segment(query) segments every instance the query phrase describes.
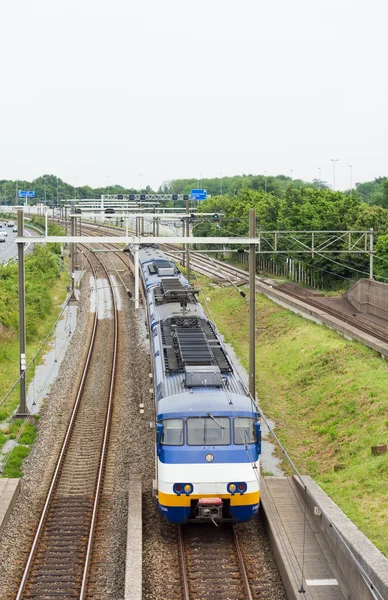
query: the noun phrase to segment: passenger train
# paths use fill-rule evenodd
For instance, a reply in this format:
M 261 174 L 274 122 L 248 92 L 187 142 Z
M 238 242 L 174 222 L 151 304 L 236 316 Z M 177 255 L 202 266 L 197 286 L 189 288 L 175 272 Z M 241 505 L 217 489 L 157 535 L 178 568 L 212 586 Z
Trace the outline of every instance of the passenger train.
M 258 511 L 260 499 L 259 470 L 259 456 L 261 452 L 261 434 L 258 413 L 222 342 L 214 325 L 207 317 L 197 297 L 198 291 L 192 287 L 174 263 L 155 244 L 141 244 L 139 251 L 139 267 L 146 307 L 151 347 L 156 413 L 156 486 L 157 506 L 162 515 L 173 523 L 212 521 L 217 524 L 223 521 L 241 522 L 251 519 Z M 133 258 L 134 247 L 128 249 Z

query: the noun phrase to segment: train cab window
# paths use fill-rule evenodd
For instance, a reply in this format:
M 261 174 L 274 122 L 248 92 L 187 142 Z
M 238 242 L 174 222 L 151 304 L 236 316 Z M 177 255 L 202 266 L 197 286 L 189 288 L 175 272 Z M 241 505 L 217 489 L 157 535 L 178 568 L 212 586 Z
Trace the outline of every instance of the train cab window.
M 223 417 L 191 417 L 187 419 L 187 445 L 229 445 L 231 437 L 230 432 L 230 422 L 229 418 Z
M 235 444 L 256 443 L 255 423 L 255 419 L 243 417 L 235 417 L 234 422 L 234 440 Z
M 183 419 L 167 419 L 162 421 L 163 426 L 163 430 L 161 439 L 161 443 L 165 445 L 183 445 Z

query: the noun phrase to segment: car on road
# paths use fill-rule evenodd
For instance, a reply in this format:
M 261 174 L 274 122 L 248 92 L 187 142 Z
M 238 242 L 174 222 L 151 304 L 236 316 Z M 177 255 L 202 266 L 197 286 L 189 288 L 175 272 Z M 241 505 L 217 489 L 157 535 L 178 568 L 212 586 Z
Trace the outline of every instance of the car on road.
M 13 232 L 16 233 L 18 232 L 18 228 L 16 227 L 17 226 L 13 227 Z
M 5 243 L 5 241 L 6 241 L 4 236 L 0 236 L 0 243 Z
M 7 224 L 8 227 L 13 227 L 15 226 L 15 222 L 13 221 L 8 221 Z
M 0 230 L 0 236 L 8 236 L 8 231 L 6 230 Z

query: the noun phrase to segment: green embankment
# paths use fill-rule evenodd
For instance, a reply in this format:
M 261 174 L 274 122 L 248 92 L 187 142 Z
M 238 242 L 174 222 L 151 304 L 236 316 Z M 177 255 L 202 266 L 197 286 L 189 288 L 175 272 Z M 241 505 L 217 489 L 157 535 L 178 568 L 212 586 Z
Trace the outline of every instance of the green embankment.
M 388 366 L 377 353 L 356 342 L 348 341 L 335 332 L 311 322 L 280 307 L 261 295 L 257 295 L 256 335 L 257 339 L 256 364 L 258 397 L 265 414 L 276 422 L 276 432 L 300 472 L 310 475 L 373 542 L 388 557 L 388 455 L 371 456 L 371 446 L 388 442 Z M 206 295 L 211 314 L 226 341 L 232 344 L 244 367 L 248 367 L 248 303 L 232 288 L 220 288 L 204 282 L 201 303 Z M 335 464 L 343 467 L 334 473 Z
M 66 290 L 69 280 L 61 262 L 58 245 L 36 246 L 34 253 L 26 257 L 25 266 L 26 290 L 27 364 L 34 355 L 54 324 L 66 295 Z M 18 306 L 18 265 L 14 261 L 5 266 L 0 264 L 0 402 L 19 376 Z M 35 437 L 35 427 L 31 423 L 24 428 L 24 423 L 18 420 L 13 422 L 10 417 L 19 403 L 19 385 L 0 408 L 0 451 L 5 442 L 17 438 L 21 426 L 24 430 L 18 441 L 19 445 L 13 450 L 2 475 L 6 477 L 17 477 L 21 475 L 22 460 L 29 453 L 29 448 Z M 27 386 L 37 366 L 42 359 L 40 354 L 33 366 L 27 371 Z M 52 234 L 59 233 L 59 228 L 55 226 L 55 230 L 50 230 Z

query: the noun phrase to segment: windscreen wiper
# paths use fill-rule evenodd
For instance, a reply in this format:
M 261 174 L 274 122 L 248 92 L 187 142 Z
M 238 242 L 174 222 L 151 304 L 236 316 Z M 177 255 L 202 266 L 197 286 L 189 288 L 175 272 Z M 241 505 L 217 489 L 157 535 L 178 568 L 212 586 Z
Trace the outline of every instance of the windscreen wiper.
M 207 415 L 209 417 L 222 429 L 226 429 L 225 428 L 212 414 L 208 412 Z

